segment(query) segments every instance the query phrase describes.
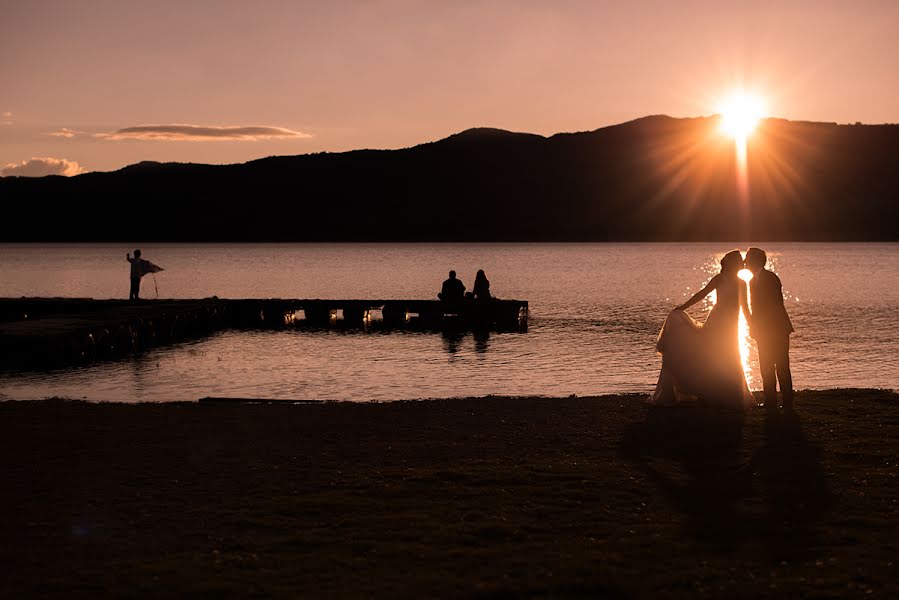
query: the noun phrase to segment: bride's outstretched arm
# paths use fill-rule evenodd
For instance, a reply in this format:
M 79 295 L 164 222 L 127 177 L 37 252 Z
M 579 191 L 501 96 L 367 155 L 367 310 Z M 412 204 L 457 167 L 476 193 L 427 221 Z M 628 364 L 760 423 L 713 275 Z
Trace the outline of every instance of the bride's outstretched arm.
M 686 302 L 674 309 L 677 310 L 685 310 L 697 303 L 707 296 L 710 292 L 716 288 L 718 279 L 718 275 L 715 275 L 704 288 L 695 294 Z

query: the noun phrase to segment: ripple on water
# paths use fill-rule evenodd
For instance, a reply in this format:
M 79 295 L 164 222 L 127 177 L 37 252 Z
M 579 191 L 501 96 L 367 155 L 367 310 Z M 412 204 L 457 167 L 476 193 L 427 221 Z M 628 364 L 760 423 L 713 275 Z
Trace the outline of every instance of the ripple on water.
M 167 268 L 159 282 L 161 294 L 173 297 L 431 297 L 449 268 L 455 268 L 466 282 L 478 268 L 485 268 L 496 295 L 530 300 L 531 318 L 528 333 L 453 334 L 404 332 L 282 331 L 223 332 L 200 341 L 157 349 L 127 360 L 37 374 L 0 374 L 0 398 L 36 398 L 49 396 L 132 401 L 192 400 L 207 395 L 287 398 L 370 400 L 498 394 L 559 396 L 651 391 L 661 363 L 653 345 L 668 310 L 685 300 L 717 271 L 717 260 L 732 244 L 588 244 L 584 245 L 368 245 L 157 246 L 145 248 L 146 255 Z M 770 263 L 783 280 L 787 305 L 797 331 L 792 340 L 791 359 L 798 388 L 869 387 L 899 388 L 899 284 L 899 244 L 769 244 Z M 48 247 L 0 245 L 0 277 L 7 296 L 50 295 L 108 297 L 120 294 L 125 275 L 118 246 Z M 759 381 L 753 344 L 747 357 L 752 385 Z M 71 256 L 78 255 L 87 276 L 72 276 Z M 698 317 L 711 306 L 707 303 L 691 311 Z M 43 277 L 33 278 L 35 264 Z

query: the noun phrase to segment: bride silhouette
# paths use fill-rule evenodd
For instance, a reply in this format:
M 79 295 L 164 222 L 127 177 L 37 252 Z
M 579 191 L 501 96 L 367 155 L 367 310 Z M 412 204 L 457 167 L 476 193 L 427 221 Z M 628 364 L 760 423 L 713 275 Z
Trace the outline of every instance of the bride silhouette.
M 721 260 L 721 269 L 705 287 L 669 314 L 659 335 L 657 349 L 664 359 L 656 388 L 650 400 L 650 404 L 669 405 L 691 400 L 697 400 L 708 405 L 736 408 L 750 406 L 753 401 L 746 382 L 739 351 L 739 315 L 741 307 L 746 318 L 750 318 L 747 296 L 747 285 L 738 275 L 744 264 L 739 249 L 726 254 Z M 703 324 L 699 324 L 684 311 L 701 300 L 714 290 L 717 301 Z

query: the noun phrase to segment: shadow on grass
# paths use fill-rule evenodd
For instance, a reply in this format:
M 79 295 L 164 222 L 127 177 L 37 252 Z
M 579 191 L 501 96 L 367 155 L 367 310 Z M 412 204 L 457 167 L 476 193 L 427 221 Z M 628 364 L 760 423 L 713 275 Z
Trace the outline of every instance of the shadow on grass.
M 688 533 L 701 541 L 728 549 L 734 549 L 750 538 L 762 544 L 773 557 L 794 557 L 810 545 L 813 537 L 813 525 L 830 502 L 828 487 L 821 465 L 821 450 L 805 439 L 798 416 L 793 413 L 766 419 L 764 444 L 756 450 L 745 449 L 743 432 L 744 420 L 743 413 L 690 406 L 651 408 L 645 421 L 632 424 L 626 429 L 620 447 L 621 455 L 634 463 L 670 506 L 685 517 Z
M 832 504 L 830 489 L 821 463 L 822 449 L 816 444 L 810 443 L 804 435 L 800 418 L 795 412 L 790 411 L 766 416 L 764 424 L 764 444 L 753 451 L 751 463 L 753 472 L 759 479 L 761 493 L 767 508 L 766 514 L 756 524 L 756 534 L 768 542 L 769 554 L 780 559 L 799 558 L 803 553 L 803 549 L 812 546 L 815 541 L 814 525 Z
M 737 411 L 706 409 L 693 406 L 650 408 L 646 421 L 629 425 L 625 431 L 621 446 L 622 455 L 633 461 L 671 506 L 686 517 L 689 531 L 702 540 L 725 546 L 735 546 L 747 535 L 749 528 L 745 518 L 737 509 L 738 501 L 751 493 L 751 474 L 743 454 L 742 445 L 743 414 Z

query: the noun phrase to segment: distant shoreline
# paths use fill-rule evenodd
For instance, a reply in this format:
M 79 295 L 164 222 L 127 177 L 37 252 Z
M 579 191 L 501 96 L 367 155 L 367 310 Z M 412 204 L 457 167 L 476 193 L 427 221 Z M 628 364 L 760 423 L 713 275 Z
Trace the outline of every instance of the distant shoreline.
M 765 422 L 763 409 L 749 410 L 743 420 L 733 413 L 682 408 L 651 410 L 636 395 L 581 398 L 479 398 L 379 403 L 338 402 L 300 406 L 175 403 L 118 404 L 60 401 L 0 402 L 0 470 L 5 474 L 0 513 L 5 516 L 0 557 L 6 594 L 63 596 L 192 594 L 342 597 L 535 596 L 694 597 L 701 589 L 722 597 L 889 596 L 899 590 L 895 560 L 899 547 L 899 506 L 896 502 L 895 440 L 899 437 L 899 395 L 887 390 L 800 391 L 795 416 Z
M 897 241 L 895 199 L 899 184 L 895 149 L 899 143 L 899 125 L 858 126 L 766 119 L 753 134 L 745 186 L 738 186 L 733 140 L 719 134 L 719 118 L 677 118 L 655 115 L 592 131 L 542 137 L 487 129 L 471 129 L 438 141 L 396 150 L 375 150 L 269 157 L 241 164 L 217 165 L 143 162 L 112 172 L 38 178 L 2 177 L 0 183 L 7 218 L 0 224 L 0 239 L 12 241 L 83 241 L 88 238 L 176 241 L 194 240 L 339 242 L 490 241 L 498 242 L 597 241 L 792 240 Z
M 514 240 L 510 241 L 486 240 L 475 241 L 465 240 L 451 241 L 406 240 L 390 241 L 375 240 L 365 241 L 344 241 L 246 240 L 201 240 L 197 241 L 181 240 L 163 240 L 87 241 L 0 241 L 0 246 L 80 246 L 91 245 L 125 247 L 153 245 L 192 245 L 211 246 L 220 245 L 273 246 L 296 245 L 321 246 L 391 246 L 402 245 L 419 246 L 496 245 L 500 246 L 515 245 L 620 245 L 657 244 L 661 245 L 706 244 L 734 245 L 738 246 L 753 244 L 899 244 L 899 239 L 854 239 L 808 240 L 755 239 L 743 240 L 689 240 L 685 241 L 663 240 Z
M 555 401 L 560 402 L 586 400 L 595 401 L 616 401 L 623 400 L 644 402 L 651 394 L 651 390 L 587 395 L 550 396 L 510 394 L 493 394 L 486 396 L 431 397 L 403 398 L 392 400 L 355 400 L 299 398 L 272 398 L 245 396 L 202 397 L 195 400 L 151 400 L 141 401 L 95 400 L 62 396 L 24 399 L 10 398 L 0 398 L 0 404 L 9 403 L 60 405 L 76 406 L 80 405 L 91 406 L 97 405 L 125 407 L 150 406 L 202 405 L 207 406 L 297 406 L 374 405 L 397 404 L 411 405 L 433 403 L 474 402 L 505 402 Z M 844 395 L 850 399 L 871 395 L 894 394 L 899 403 L 899 390 L 887 388 L 869 388 L 847 387 L 843 388 L 810 388 L 796 389 L 795 393 L 817 398 Z M 762 390 L 753 390 L 753 394 L 760 404 L 763 398 Z

